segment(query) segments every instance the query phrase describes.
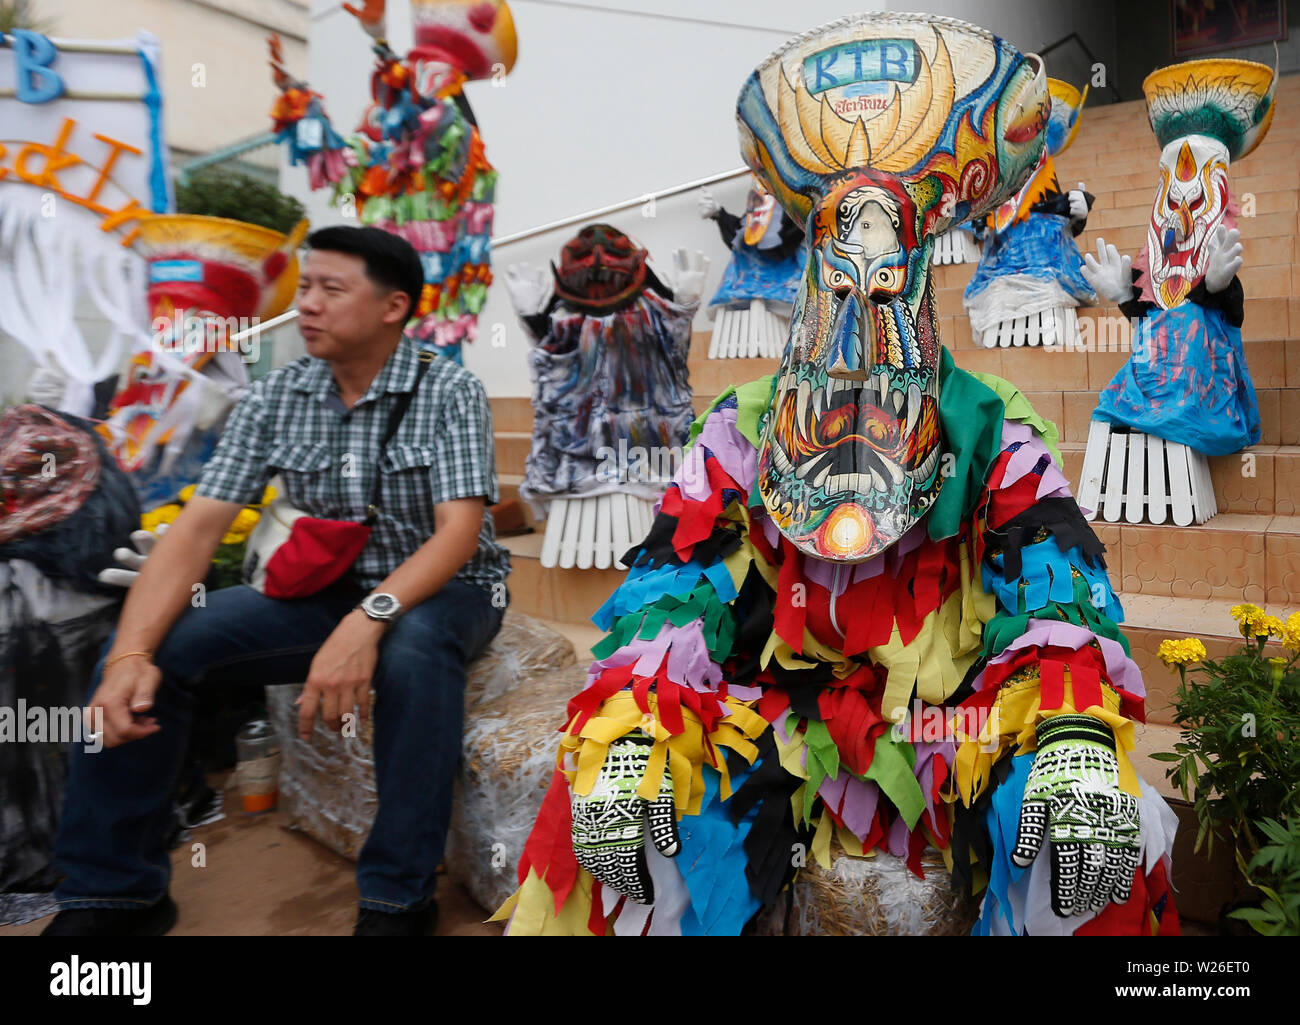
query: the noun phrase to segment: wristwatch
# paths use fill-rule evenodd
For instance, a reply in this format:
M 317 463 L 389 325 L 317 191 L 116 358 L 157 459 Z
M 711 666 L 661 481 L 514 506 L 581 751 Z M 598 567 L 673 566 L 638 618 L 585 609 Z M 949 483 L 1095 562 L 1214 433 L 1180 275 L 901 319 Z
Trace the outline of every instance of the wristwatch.
M 400 602 L 393 594 L 380 592 L 371 594 L 361 601 L 358 607 L 371 619 L 383 622 L 393 622 L 400 616 L 403 610 Z

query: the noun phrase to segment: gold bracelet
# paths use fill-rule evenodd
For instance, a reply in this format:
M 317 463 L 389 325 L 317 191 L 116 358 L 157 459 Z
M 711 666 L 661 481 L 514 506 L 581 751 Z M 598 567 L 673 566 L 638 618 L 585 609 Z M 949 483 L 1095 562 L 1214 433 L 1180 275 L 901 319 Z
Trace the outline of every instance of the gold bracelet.
M 106 670 L 118 662 L 128 657 L 140 655 L 139 656 L 151 657 L 154 652 L 147 650 L 133 651 L 124 653 L 107 660 L 104 665 L 104 670 Z

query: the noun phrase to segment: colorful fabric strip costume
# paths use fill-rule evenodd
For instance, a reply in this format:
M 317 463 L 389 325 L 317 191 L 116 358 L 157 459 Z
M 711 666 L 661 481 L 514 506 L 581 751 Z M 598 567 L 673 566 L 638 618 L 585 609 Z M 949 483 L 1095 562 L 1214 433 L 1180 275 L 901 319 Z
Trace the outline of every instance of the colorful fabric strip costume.
M 412 0 L 415 46 L 404 59 L 393 53 L 382 36 L 384 3 L 369 0 L 364 11 L 351 10 L 375 39 L 376 68 L 372 77 L 373 102 L 357 132 L 344 139 L 332 128 L 316 94 L 286 72 L 273 36 L 272 65 L 282 95 L 272 111 L 277 137 L 289 147 L 291 164 L 305 163 L 314 189 L 333 183 L 336 201 L 353 201 L 360 224 L 380 227 L 406 238 L 421 256 L 426 285 L 408 333 L 425 347 L 459 360 L 461 344 L 473 341 L 491 277 L 490 251 L 496 172 L 488 161 L 475 119 L 461 88 L 466 81 L 507 74 L 514 63 L 517 47 L 512 16 L 504 0 Z
M 644 540 L 628 554 L 629 575 L 593 619 L 606 631 L 584 689 L 570 701 L 554 778 L 519 865 L 520 888 L 500 910 L 512 934 L 735 934 L 792 879 L 796 844 L 828 867 L 832 840 L 851 856 L 899 856 L 919 875 L 926 847 L 939 848 L 958 882 L 986 893 L 978 933 L 1177 932 L 1177 918 L 1166 892 L 1173 826 L 1163 802 L 1138 779 L 1128 755 L 1146 692 L 1118 626 L 1124 615 L 1107 579 L 1101 546 L 1072 499 L 1056 449 L 1056 432 L 1007 381 L 960 371 L 936 337 L 929 273 L 933 238 L 958 218 L 981 215 L 1015 192 L 1039 161 L 1048 100 L 1041 63 L 973 25 L 921 15 L 875 14 L 844 18 L 790 41 L 752 74 L 738 102 L 743 154 L 791 216 L 808 225 L 809 258 L 780 372 L 725 393 L 692 429 L 692 445 Z

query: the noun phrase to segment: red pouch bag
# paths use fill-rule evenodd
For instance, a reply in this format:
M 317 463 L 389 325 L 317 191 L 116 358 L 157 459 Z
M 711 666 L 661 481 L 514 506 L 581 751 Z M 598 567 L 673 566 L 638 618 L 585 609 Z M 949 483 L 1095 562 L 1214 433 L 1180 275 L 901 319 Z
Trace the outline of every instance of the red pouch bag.
M 310 517 L 279 498 L 264 510 L 261 519 L 248 540 L 243 572 L 244 582 L 270 597 L 283 599 L 307 597 L 336 582 L 349 570 L 368 542 L 379 507 L 382 473 L 377 468 L 366 520 L 359 522 Z M 400 397 L 390 416 L 380 448 L 382 454 L 395 433 L 434 356 L 422 351 L 414 388 Z

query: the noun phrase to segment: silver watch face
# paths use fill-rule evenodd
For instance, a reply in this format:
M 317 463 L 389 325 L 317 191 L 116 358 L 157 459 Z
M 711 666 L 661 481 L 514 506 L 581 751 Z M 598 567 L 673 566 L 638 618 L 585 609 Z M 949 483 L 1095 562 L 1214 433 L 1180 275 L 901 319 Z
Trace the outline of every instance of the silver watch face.
M 391 617 L 398 611 L 400 604 L 394 596 L 384 593 L 369 595 L 363 602 L 363 608 L 366 612 L 379 617 Z

